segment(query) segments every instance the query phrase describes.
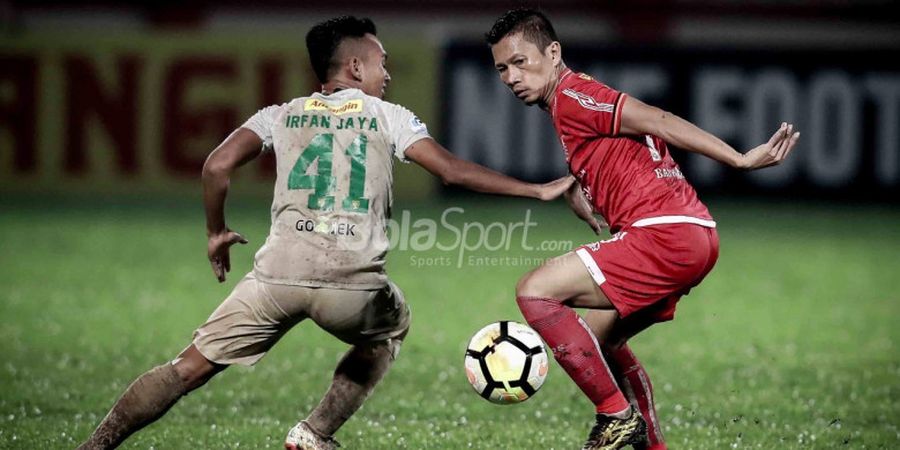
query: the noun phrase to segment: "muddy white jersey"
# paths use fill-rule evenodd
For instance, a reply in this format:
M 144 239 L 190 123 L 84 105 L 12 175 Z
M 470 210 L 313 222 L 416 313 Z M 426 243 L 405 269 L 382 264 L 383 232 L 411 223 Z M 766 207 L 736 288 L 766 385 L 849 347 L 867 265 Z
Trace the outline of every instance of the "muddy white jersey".
M 392 203 L 392 178 L 393 156 L 405 162 L 405 151 L 413 143 L 429 136 L 425 125 L 410 111 L 402 107 L 365 94 L 357 89 L 346 89 L 327 95 L 318 93 L 260 110 L 243 125 L 263 139 L 264 151 L 273 151 L 276 156 L 277 172 L 271 212 L 272 224 L 268 238 L 255 256 L 254 271 L 259 280 L 280 284 L 357 289 L 377 289 L 387 284 L 384 266 L 388 243 L 386 231 Z

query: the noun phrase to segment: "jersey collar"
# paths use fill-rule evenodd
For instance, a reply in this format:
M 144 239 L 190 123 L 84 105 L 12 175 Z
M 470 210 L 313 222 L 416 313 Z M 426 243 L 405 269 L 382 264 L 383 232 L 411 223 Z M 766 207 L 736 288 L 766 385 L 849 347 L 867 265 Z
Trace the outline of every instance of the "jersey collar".
M 331 92 L 327 94 L 323 92 L 315 92 L 314 95 L 324 98 L 338 98 L 352 95 L 357 92 L 362 92 L 357 88 L 341 88 Z
M 555 92 L 549 110 L 551 117 L 553 117 L 555 113 L 557 100 L 560 92 L 563 88 L 563 84 L 568 78 L 574 74 L 574 73 L 570 68 L 566 67 L 560 74 L 558 80 Z

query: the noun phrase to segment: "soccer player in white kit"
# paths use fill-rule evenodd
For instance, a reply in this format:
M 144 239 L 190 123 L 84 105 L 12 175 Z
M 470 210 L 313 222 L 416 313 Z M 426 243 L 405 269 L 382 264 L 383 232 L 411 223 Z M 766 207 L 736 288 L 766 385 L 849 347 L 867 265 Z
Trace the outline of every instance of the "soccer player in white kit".
M 409 326 L 409 311 L 401 291 L 387 277 L 383 269 L 387 250 L 386 222 L 392 205 L 392 158 L 418 163 L 445 183 L 459 185 L 476 191 L 551 200 L 564 193 L 574 181 L 570 176 L 542 185 L 522 182 L 453 156 L 430 137 L 424 124 L 406 108 L 381 100 L 390 77 L 385 68 L 386 55 L 371 20 L 344 16 L 315 25 L 306 36 L 312 66 L 323 85 L 321 92 L 262 109 L 224 140 L 209 156 L 202 171 L 208 240 L 208 256 L 215 275 L 221 283 L 230 269 L 229 247 L 248 240 L 225 226 L 224 207 L 231 172 L 264 151 L 275 151 L 277 166 L 270 235 L 256 255 L 253 268 L 194 335 L 193 341 L 176 359 L 148 371 L 131 384 L 81 449 L 113 448 L 140 429 L 158 419 L 181 398 L 232 364 L 254 365 L 293 325 L 307 318 L 351 346 L 335 370 L 332 384 L 317 407 L 289 432 L 284 446 L 289 449 L 331 449 L 338 446 L 332 435 L 357 410 L 391 366 Z

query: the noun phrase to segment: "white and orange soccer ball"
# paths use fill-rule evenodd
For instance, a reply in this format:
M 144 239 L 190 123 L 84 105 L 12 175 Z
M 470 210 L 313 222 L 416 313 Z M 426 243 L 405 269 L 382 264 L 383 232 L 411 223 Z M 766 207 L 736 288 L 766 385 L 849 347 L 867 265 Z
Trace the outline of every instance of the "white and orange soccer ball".
M 502 404 L 520 403 L 532 397 L 545 381 L 548 370 L 548 359 L 547 352 L 539 335 L 526 325 L 510 321 L 502 321 L 489 324 L 477 332 L 470 340 L 465 355 L 465 367 L 468 380 L 478 394 L 493 403 Z

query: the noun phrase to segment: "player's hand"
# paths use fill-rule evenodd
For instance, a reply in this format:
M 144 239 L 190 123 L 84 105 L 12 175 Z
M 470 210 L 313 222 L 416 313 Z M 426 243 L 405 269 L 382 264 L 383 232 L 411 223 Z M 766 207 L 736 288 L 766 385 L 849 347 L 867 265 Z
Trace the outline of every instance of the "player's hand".
M 574 182 L 565 193 L 565 198 L 575 215 L 587 223 L 598 236 L 604 228 L 609 226 L 602 220 L 598 220 L 593 213 L 593 208 L 584 193 L 579 182 Z
M 575 178 L 571 175 L 567 175 L 558 179 L 541 185 L 540 190 L 539 198 L 544 201 L 548 201 L 553 200 L 564 194 L 573 184 L 575 182 Z
M 238 233 L 226 228 L 225 230 L 219 233 L 210 234 L 208 240 L 208 258 L 215 276 L 219 282 L 224 282 L 226 273 L 230 271 L 230 254 L 229 250 L 231 246 L 237 243 L 244 244 L 248 243 L 247 239 Z
M 781 127 L 774 133 L 768 142 L 753 149 L 744 154 L 740 163 L 739 168 L 747 170 L 753 170 L 768 167 L 779 164 L 787 157 L 798 141 L 800 134 L 799 132 L 794 132 L 793 124 L 782 123 Z

